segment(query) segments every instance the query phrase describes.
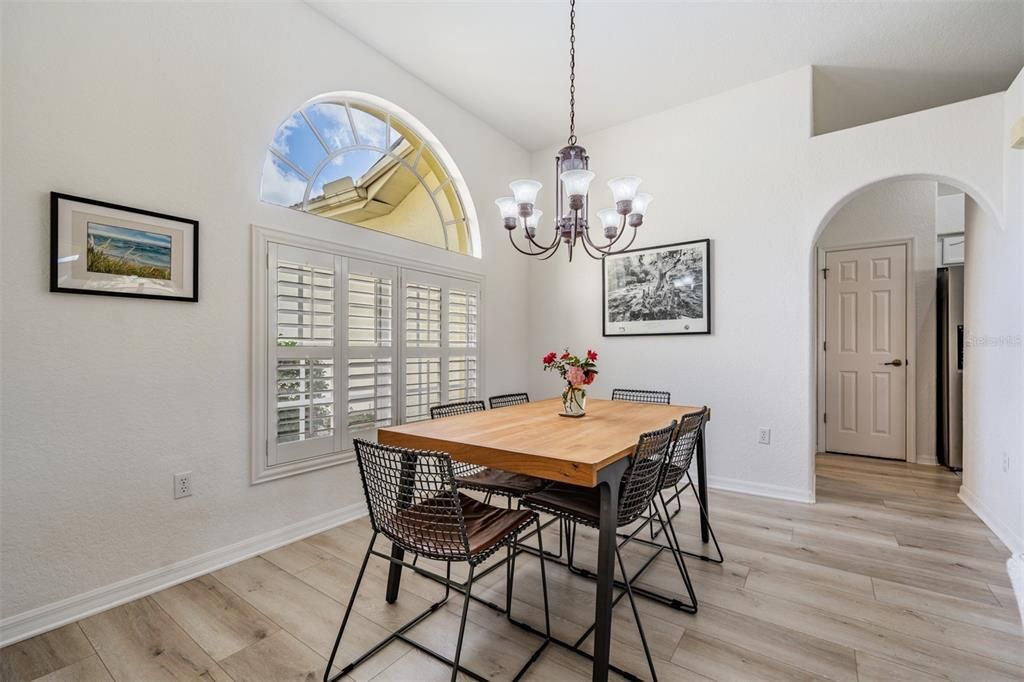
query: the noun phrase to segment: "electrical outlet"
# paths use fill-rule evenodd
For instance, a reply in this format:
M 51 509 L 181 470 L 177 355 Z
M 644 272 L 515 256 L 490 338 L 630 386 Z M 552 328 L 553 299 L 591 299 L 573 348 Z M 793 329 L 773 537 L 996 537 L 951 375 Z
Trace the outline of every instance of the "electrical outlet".
M 771 428 L 761 427 L 758 431 L 758 444 L 765 445 L 770 445 L 771 439 Z
M 1010 469 L 1010 461 L 1009 456 L 1007 452 L 1002 452 L 1002 469 L 1004 473 L 1008 473 Z
M 174 498 L 177 499 L 187 497 L 192 495 L 192 472 L 188 471 L 174 475 Z

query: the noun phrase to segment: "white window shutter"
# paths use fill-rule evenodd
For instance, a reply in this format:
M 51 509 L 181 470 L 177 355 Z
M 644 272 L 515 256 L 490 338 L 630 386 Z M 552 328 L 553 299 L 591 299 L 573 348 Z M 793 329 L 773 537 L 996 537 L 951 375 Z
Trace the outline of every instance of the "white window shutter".
M 404 358 L 404 382 L 403 421 L 412 422 L 429 418 L 429 408 L 444 401 L 442 374 L 445 330 L 443 324 L 444 299 L 446 278 L 411 270 L 403 270 L 403 312 L 402 335 Z
M 377 428 L 397 423 L 396 386 L 396 373 L 398 349 L 396 338 L 397 317 L 396 313 L 397 267 L 353 259 L 346 259 L 344 266 L 346 283 L 344 294 L 345 326 L 345 431 L 343 437 L 343 449 L 350 449 L 354 438 L 375 440 Z
M 448 402 L 471 400 L 479 397 L 478 369 L 479 339 L 479 288 L 474 283 L 456 280 L 450 280 L 448 290 L 447 321 L 448 339 L 447 398 Z
M 269 379 L 267 465 L 272 466 L 337 452 L 339 444 L 337 363 L 338 259 L 331 254 L 271 243 L 269 247 L 268 326 L 268 359 Z
M 481 393 L 480 323 L 481 291 L 479 282 L 405 267 L 401 260 L 380 256 L 383 263 L 300 238 L 288 243 L 269 238 L 261 242 L 254 266 L 255 297 L 266 316 L 256 315 L 261 332 L 254 341 L 256 376 L 263 378 L 254 398 L 257 409 L 253 481 L 258 482 L 351 461 L 354 439 L 374 440 L 381 427 L 429 418 L 429 407 L 445 402 L 478 399 Z

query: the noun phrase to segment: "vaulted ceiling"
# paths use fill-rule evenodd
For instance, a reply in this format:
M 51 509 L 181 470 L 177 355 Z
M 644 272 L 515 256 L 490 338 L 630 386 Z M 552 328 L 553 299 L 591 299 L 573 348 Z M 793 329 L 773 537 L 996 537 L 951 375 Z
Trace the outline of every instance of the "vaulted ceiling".
M 583 133 L 685 103 L 808 64 L 815 64 L 818 95 L 829 100 L 815 105 L 819 133 L 1004 90 L 1024 64 L 1024 1 L 759 2 L 661 2 L 577 0 L 577 126 Z M 568 1 L 539 0 L 512 2 L 506 0 L 387 2 L 310 0 L 319 11 L 439 91 L 530 150 L 557 143 L 567 137 Z

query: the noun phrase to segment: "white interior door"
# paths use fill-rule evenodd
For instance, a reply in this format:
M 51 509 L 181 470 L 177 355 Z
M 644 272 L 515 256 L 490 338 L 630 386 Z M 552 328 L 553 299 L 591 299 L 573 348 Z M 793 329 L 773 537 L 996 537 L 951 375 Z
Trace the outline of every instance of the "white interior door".
M 831 251 L 826 254 L 827 273 L 825 283 L 826 307 L 825 339 L 826 447 L 827 451 L 905 460 L 907 419 L 907 246 L 900 245 Z

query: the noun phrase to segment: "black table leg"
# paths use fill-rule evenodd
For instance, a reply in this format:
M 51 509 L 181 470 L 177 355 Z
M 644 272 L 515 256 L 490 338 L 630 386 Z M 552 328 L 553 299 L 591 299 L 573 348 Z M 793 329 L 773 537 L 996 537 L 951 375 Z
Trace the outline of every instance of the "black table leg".
M 396 602 L 398 597 L 402 572 L 402 565 L 391 561 L 388 575 L 386 591 L 386 602 L 392 604 Z M 404 550 L 392 543 L 391 557 L 399 561 L 404 560 Z
M 707 543 L 709 540 L 709 502 L 707 492 L 706 460 L 705 451 L 705 441 L 704 430 L 701 429 L 697 444 L 696 453 L 698 472 L 698 492 L 700 499 L 704 506 L 704 514 L 700 514 L 700 526 L 702 542 Z
M 411 506 L 413 486 L 415 475 L 416 460 L 414 456 L 403 455 L 402 470 L 398 493 L 397 508 L 405 508 Z M 396 603 L 399 593 L 402 571 L 402 564 L 391 561 L 388 576 L 386 590 L 386 602 L 391 604 Z M 391 557 L 400 561 L 404 560 L 404 550 L 392 543 Z
M 610 652 L 614 585 L 616 558 L 618 507 L 619 487 L 622 474 L 628 464 L 628 460 L 624 459 L 607 467 L 600 472 L 601 479 L 598 486 L 600 491 L 600 519 L 595 612 L 594 653 L 592 679 L 596 682 L 604 682 L 608 679 Z

